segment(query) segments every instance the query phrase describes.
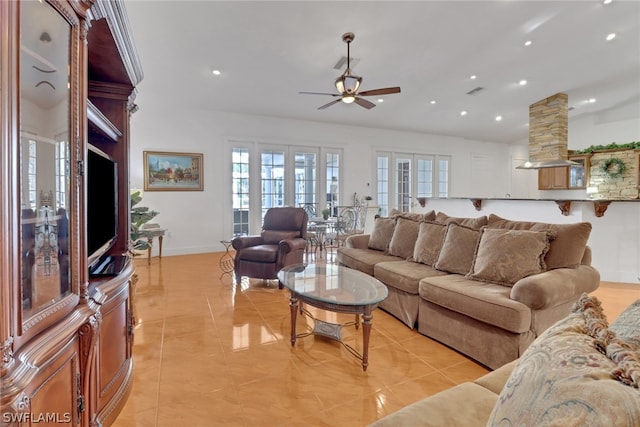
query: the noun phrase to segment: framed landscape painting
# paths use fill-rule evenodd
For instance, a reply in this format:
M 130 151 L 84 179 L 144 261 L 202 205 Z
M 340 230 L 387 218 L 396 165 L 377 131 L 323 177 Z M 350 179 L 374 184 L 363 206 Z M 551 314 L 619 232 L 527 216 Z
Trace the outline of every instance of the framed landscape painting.
M 203 154 L 197 153 L 161 152 L 144 151 L 144 191 L 203 191 L 203 175 L 202 171 L 203 159 Z

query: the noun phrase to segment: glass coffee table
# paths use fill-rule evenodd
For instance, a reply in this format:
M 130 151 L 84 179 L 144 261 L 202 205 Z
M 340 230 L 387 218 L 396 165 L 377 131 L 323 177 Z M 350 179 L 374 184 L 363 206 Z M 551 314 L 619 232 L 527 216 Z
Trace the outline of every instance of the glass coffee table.
M 368 365 L 368 350 L 372 320 L 372 312 L 388 295 L 388 290 L 382 282 L 366 274 L 346 267 L 335 265 L 296 264 L 284 267 L 278 274 L 278 280 L 290 291 L 291 333 L 291 345 L 295 345 L 296 338 L 314 334 L 324 336 L 340 342 L 351 353 L 362 361 L 362 367 L 365 372 Z M 355 314 L 354 322 L 339 324 L 323 321 L 315 318 L 303 307 L 301 302 L 320 309 L 340 313 Z M 362 354 L 342 340 L 342 327 L 355 325 L 356 329 L 360 326 L 360 316 L 362 316 L 363 348 Z M 313 330 L 300 334 L 296 334 L 296 320 L 298 311 L 314 320 Z

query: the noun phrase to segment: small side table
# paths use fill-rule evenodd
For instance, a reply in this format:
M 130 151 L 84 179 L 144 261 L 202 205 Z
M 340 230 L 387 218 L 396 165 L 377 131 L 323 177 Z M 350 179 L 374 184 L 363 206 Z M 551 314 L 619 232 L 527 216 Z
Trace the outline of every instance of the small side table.
M 162 252 L 163 236 L 165 235 L 166 229 L 154 228 L 150 228 L 146 229 L 140 229 L 139 234 L 143 237 L 147 238 L 149 244 L 148 253 L 148 264 L 150 264 L 151 259 L 152 245 L 154 237 L 158 237 L 159 245 L 159 259 L 161 260 L 162 256 Z
M 220 243 L 224 245 L 225 249 L 225 253 L 221 257 L 219 261 L 219 266 L 222 271 L 220 278 L 221 279 L 225 274 L 229 274 L 231 276 L 234 270 L 234 259 L 230 252 L 231 247 L 232 245 L 231 240 L 221 240 Z

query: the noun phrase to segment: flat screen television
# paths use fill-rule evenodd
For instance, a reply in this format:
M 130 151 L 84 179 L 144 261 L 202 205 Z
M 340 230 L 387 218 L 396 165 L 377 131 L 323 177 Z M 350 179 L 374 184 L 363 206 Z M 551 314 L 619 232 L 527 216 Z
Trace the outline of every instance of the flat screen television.
M 90 272 L 101 260 L 106 253 L 113 247 L 117 238 L 118 216 L 118 193 L 117 162 L 104 152 L 89 144 L 86 169 L 87 181 L 87 237 L 88 261 Z

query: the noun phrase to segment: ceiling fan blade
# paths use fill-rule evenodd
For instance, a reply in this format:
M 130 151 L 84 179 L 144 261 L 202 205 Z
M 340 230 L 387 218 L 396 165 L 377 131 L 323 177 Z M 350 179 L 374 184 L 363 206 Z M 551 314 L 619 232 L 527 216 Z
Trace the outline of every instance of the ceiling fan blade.
M 340 100 L 342 99 L 337 99 L 319 107 L 318 108 L 319 110 L 324 109 L 335 104 L 342 101 Z M 357 98 L 356 101 L 357 103 Z
M 299 92 L 299 94 L 304 94 L 321 95 L 332 96 L 334 97 L 339 96 L 343 96 L 339 94 L 330 93 L 326 93 L 308 92 Z
M 387 88 L 384 88 L 364 91 L 357 94 L 360 96 L 369 96 L 382 95 L 400 93 L 401 91 L 400 87 L 391 87 Z
M 365 99 L 357 97 L 355 97 L 355 103 L 365 108 L 370 109 L 376 106 L 375 104 Z

